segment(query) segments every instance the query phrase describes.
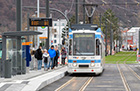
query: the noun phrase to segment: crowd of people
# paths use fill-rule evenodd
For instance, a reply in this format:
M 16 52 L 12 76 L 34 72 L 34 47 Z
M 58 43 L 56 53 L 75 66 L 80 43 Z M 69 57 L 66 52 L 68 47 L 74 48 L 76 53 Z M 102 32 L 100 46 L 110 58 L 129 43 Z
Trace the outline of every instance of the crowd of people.
M 50 68 L 53 69 L 56 67 L 58 67 L 58 58 L 60 57 L 60 53 L 57 46 L 54 48 L 53 44 L 50 49 L 47 51 L 45 48 L 42 52 L 42 48 L 40 45 L 39 47 L 36 51 L 34 55 L 38 62 L 38 70 L 41 70 L 42 66 L 42 60 L 44 63 L 44 70 L 46 71 L 50 69 Z M 66 54 L 67 54 L 65 49 L 63 46 L 61 50 L 61 56 L 62 54 L 61 59 L 62 57 L 61 64 L 64 65 L 65 65 Z

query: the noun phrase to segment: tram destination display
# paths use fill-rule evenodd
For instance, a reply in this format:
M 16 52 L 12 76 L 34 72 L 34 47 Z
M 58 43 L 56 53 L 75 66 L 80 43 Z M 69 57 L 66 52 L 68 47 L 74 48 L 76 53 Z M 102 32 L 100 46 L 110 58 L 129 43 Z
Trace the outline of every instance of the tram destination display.
M 52 26 L 52 19 L 50 18 L 29 18 L 29 25 L 32 26 L 41 26 L 39 27 L 44 26 Z

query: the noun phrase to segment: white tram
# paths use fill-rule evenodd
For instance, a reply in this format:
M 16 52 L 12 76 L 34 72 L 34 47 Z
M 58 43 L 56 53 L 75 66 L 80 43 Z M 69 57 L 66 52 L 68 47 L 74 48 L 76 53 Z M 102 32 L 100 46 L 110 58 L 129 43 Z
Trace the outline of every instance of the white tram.
M 101 74 L 103 72 L 105 60 L 105 50 L 104 35 L 100 28 L 97 27 L 97 26 L 89 24 L 83 24 L 81 25 L 80 24 L 72 26 L 73 29 L 69 31 L 69 48 L 68 65 L 68 73 L 90 73 Z

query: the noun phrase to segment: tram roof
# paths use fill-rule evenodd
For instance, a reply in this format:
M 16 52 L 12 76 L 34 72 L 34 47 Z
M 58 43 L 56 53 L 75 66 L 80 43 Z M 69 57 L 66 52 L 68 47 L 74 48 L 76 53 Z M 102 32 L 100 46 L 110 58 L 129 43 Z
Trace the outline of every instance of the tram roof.
M 96 31 L 98 29 L 98 25 L 96 24 L 75 24 L 71 26 L 71 27 L 73 31 L 76 30 L 84 30 L 82 29 L 87 30 L 91 30 Z

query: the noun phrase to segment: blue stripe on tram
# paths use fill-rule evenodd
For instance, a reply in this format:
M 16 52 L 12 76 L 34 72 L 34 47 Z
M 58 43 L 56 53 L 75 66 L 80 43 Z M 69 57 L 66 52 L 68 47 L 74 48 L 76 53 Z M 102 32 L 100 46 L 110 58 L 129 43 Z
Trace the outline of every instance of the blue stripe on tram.
M 68 63 L 73 63 L 73 61 L 78 61 L 75 63 L 91 63 L 91 61 L 96 61 L 93 63 L 101 63 L 101 60 L 68 60 Z

